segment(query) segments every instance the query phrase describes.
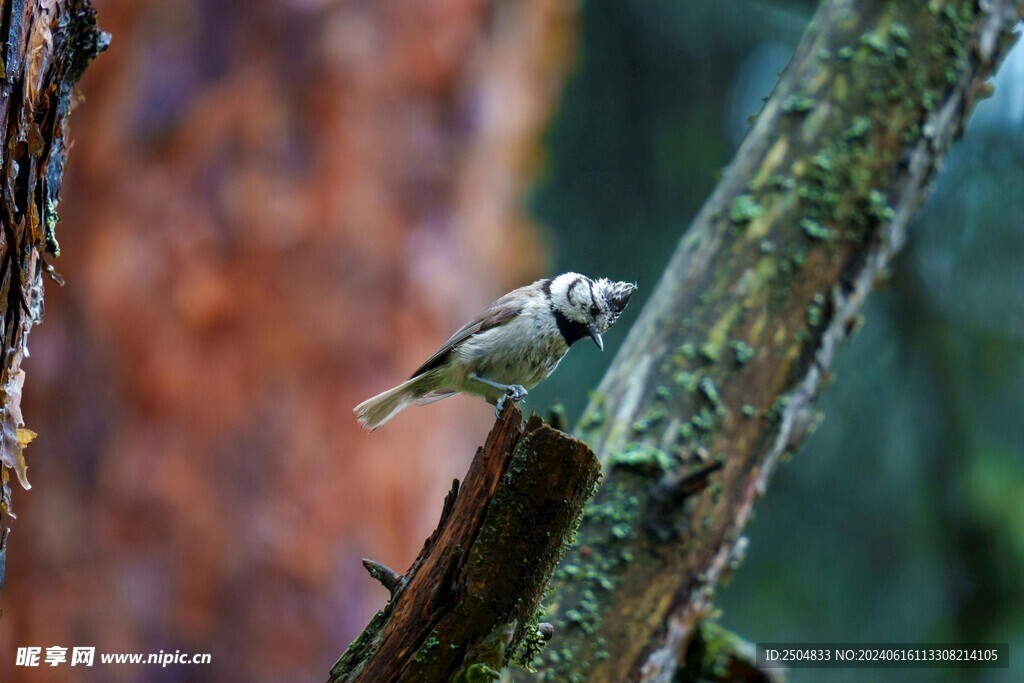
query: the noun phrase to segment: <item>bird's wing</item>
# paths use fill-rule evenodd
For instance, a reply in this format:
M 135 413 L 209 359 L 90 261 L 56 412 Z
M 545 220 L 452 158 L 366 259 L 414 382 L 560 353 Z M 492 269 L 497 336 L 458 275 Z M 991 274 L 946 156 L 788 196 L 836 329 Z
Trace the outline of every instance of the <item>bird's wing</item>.
M 447 398 L 456 394 L 458 392 L 444 390 L 446 391 L 433 391 L 416 400 L 415 404 L 419 406 L 427 405 L 434 402 Z
M 463 326 L 452 335 L 446 343 L 433 354 L 413 374 L 411 378 L 416 377 L 440 366 L 446 361 L 454 347 L 472 336 L 507 323 L 518 315 L 522 310 L 522 305 L 516 302 L 523 294 L 520 288 L 505 295 L 494 302 L 476 318 Z

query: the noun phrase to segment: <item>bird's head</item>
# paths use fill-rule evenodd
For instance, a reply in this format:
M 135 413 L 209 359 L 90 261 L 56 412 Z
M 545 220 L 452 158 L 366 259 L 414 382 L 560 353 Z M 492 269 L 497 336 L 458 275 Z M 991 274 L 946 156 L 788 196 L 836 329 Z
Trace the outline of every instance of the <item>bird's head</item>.
M 552 280 L 550 288 L 551 301 L 556 311 L 562 314 L 569 321 L 586 327 L 586 332 L 599 348 L 603 350 L 602 333 L 609 329 L 623 311 L 636 287 L 635 283 L 617 282 L 602 278 L 595 281 L 585 276 L 571 272 L 562 274 Z

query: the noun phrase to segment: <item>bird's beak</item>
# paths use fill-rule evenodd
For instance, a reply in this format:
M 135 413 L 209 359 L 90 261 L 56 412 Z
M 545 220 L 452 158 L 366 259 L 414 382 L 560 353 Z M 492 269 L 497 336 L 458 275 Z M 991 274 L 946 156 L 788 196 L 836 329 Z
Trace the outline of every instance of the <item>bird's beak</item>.
M 590 337 L 601 351 L 603 351 L 603 340 L 601 334 L 597 330 L 592 327 L 588 327 L 588 333 Z

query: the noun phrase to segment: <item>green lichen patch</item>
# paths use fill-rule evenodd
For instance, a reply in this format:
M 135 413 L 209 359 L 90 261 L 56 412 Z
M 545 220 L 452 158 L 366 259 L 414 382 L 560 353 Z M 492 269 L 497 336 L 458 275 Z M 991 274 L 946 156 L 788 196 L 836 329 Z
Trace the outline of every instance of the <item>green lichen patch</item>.
M 702 408 L 697 415 L 693 416 L 690 421 L 694 429 L 703 433 L 709 433 L 714 430 L 716 422 L 715 415 L 706 408 Z
M 540 656 L 545 648 L 547 641 L 541 632 L 539 625 L 543 608 L 539 608 L 524 629 L 523 635 L 518 644 L 510 660 L 512 664 L 532 673 L 537 671 L 536 667 L 540 660 Z
M 426 663 L 430 657 L 436 653 L 435 651 L 441 643 L 437 637 L 438 631 L 435 629 L 420 648 L 414 657 L 414 661 L 418 663 Z
M 742 340 L 735 340 L 730 343 L 730 347 L 734 354 L 735 363 L 740 366 L 746 365 L 754 356 L 754 350 Z
M 832 231 L 825 227 L 816 220 L 809 218 L 803 218 L 800 222 L 800 226 L 805 235 L 809 238 L 816 241 L 826 241 L 832 238 Z
M 906 25 L 899 22 L 894 22 L 889 29 L 889 34 L 892 39 L 901 45 L 906 46 L 910 45 L 910 32 Z
M 730 211 L 730 219 L 735 223 L 748 223 L 763 214 L 763 209 L 752 195 L 748 194 L 744 194 L 737 197 L 733 200 Z
M 790 96 L 783 101 L 782 108 L 783 112 L 788 113 L 805 113 L 811 110 L 814 106 L 815 102 L 812 98 L 799 94 Z
M 869 134 L 873 127 L 873 123 L 870 117 L 864 116 L 858 116 L 853 119 L 851 124 L 844 133 L 844 137 L 848 140 L 860 140 Z
M 867 32 L 860 37 L 860 44 L 879 54 L 883 55 L 888 54 L 890 47 L 888 39 L 888 35 L 875 32 Z
M 819 292 L 813 296 L 812 303 L 808 305 L 806 312 L 807 320 L 808 327 L 817 327 L 822 323 L 823 310 L 825 302 L 825 298 L 823 294 Z
M 765 419 L 774 424 L 780 423 L 787 407 L 789 402 L 789 397 L 784 395 L 776 398 L 776 399 L 765 415 Z
M 713 379 L 709 377 L 704 377 L 699 384 L 699 388 L 702 395 L 712 406 L 719 415 L 725 412 L 725 408 Z
M 814 304 L 810 304 L 807 308 L 806 314 L 808 327 L 818 327 L 821 323 L 822 312 L 820 307 Z
M 679 371 L 673 377 L 673 382 L 687 393 L 694 391 L 696 389 L 698 382 L 698 376 L 694 373 L 686 371 Z
M 464 683 L 487 683 L 493 681 L 497 681 L 501 679 L 501 674 L 486 664 L 480 663 L 476 663 L 469 666 L 463 676 Z
M 692 360 L 696 358 L 697 351 L 694 344 L 688 342 L 678 346 L 677 352 L 683 359 Z
M 663 450 L 644 444 L 632 443 L 611 457 L 608 462 L 610 468 L 620 467 L 633 470 L 648 475 L 658 475 L 667 471 L 674 465 L 675 459 Z
M 664 420 L 667 414 L 664 410 L 660 408 L 652 407 L 640 418 L 634 421 L 631 427 L 633 432 L 639 435 L 647 432 L 652 428 Z
M 769 175 L 766 181 L 766 187 L 771 190 L 776 191 L 781 191 L 785 192 L 792 191 L 796 186 L 796 180 L 791 176 L 779 173 L 774 173 Z
M 718 362 L 720 352 L 717 346 L 710 342 L 702 344 L 699 350 L 701 358 L 710 363 Z
M 884 194 L 875 188 L 869 191 L 867 198 L 868 202 L 868 209 L 871 214 L 881 221 L 891 221 L 895 216 L 895 212 L 889 205 Z

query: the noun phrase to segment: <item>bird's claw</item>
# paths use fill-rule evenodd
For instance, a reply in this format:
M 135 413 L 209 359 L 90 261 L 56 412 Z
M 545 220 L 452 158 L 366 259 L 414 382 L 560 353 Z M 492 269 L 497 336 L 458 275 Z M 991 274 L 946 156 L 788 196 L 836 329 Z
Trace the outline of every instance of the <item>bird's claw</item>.
M 518 403 L 524 400 L 528 394 L 527 390 L 522 385 L 509 385 L 504 390 L 504 392 L 495 404 L 495 414 L 496 418 L 500 418 L 506 399 L 511 399 L 514 403 Z
M 527 390 L 522 385 L 510 385 L 505 391 L 505 395 L 509 397 L 513 402 L 517 403 L 525 400 L 528 394 Z

